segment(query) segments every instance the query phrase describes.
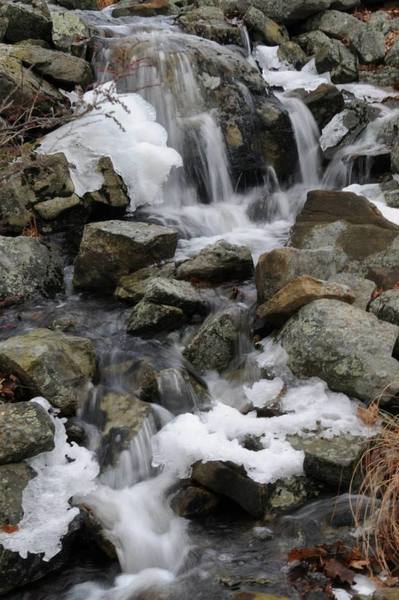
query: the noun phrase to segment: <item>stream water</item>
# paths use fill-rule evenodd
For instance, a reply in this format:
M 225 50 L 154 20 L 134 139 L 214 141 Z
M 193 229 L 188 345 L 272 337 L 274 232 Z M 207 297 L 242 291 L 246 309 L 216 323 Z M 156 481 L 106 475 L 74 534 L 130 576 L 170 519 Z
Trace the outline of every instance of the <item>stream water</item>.
M 303 455 L 292 449 L 283 436 L 319 421 L 333 432 L 361 429 L 355 418 L 356 406 L 342 394 L 332 394 L 321 381 L 298 382 L 287 370 L 277 348 L 266 340 L 267 353 L 254 351 L 247 335 L 247 323 L 257 297 L 252 281 L 241 286 L 239 302 L 233 300 L 230 285 L 220 287 L 209 296 L 215 311 L 230 305 L 239 314 L 242 338 L 235 362 L 224 377 L 211 374 L 206 378 L 213 404 L 206 412 L 194 390 L 175 370 L 182 364 L 181 349 L 191 330 L 144 339 L 126 335 L 127 308 L 113 300 L 103 300 L 74 293 L 70 286 L 71 268 L 67 263 L 65 274 L 68 293 L 54 300 L 12 309 L 0 318 L 0 334 L 2 338 L 36 327 L 73 321 L 75 334 L 93 339 L 100 362 L 99 380 L 80 416 L 86 430 L 89 448 L 95 452 L 98 445 L 98 396 L 106 390 L 128 391 L 129 383 L 111 367 L 117 364 L 149 357 L 156 369 L 176 369 L 161 383 L 161 403 L 119 462 L 119 467 L 102 475 L 94 492 L 83 501 L 94 511 L 116 548 L 118 562 L 101 564 L 93 560 L 87 547 L 77 552 L 68 568 L 8 598 L 27 600 L 119 600 L 159 598 L 207 600 L 229 598 L 235 589 L 283 593 L 295 597 L 284 571 L 284 553 L 294 545 L 334 539 L 334 517 L 340 526 L 351 525 L 344 500 L 325 498 L 269 524 L 256 523 L 229 507 L 215 518 L 190 523 L 176 516 L 169 505 L 170 492 L 179 477 L 187 476 L 192 459 L 217 458 L 242 462 L 257 481 L 271 482 L 279 473 L 300 474 Z M 99 40 L 94 65 L 99 82 L 109 81 L 118 70 L 118 88 L 123 93 L 138 92 L 155 108 L 157 120 L 168 132 L 168 144 L 186 160 L 185 132 L 188 127 L 194 136 L 195 166 L 201 185 L 194 187 L 183 168 L 174 170 L 165 189 L 163 203 L 141 208 L 139 218 L 175 226 L 180 235 L 177 258 L 189 256 L 219 239 L 250 246 L 255 262 L 261 253 L 285 243 L 290 228 L 310 189 L 364 183 L 353 179 L 350 159 L 361 149 L 372 156 L 380 151 L 372 126 L 324 172 L 319 144 L 320 132 L 313 117 L 302 101 L 289 95 L 290 90 L 301 87 L 311 89 L 330 77 L 317 75 L 311 63 L 300 72 L 292 71 L 278 61 L 275 49 L 261 47 L 248 60 L 257 61 L 267 82 L 277 87 L 278 97 L 289 112 L 299 154 L 299 168 L 289 189 L 281 186 L 272 170 L 262 186 L 243 192 L 235 191 L 223 139 L 215 114 L 208 108 L 193 67 L 185 50 L 187 39 L 167 18 L 111 18 L 106 10 L 100 13 L 82 13 L 83 17 L 105 33 Z M 239 409 L 259 392 L 259 365 L 269 367 L 275 376 L 274 385 L 287 384 L 286 417 L 279 420 L 256 419 L 239 414 Z M 263 433 L 268 441 L 261 453 L 244 450 L 232 440 L 241 432 Z M 128 46 L 137 45 L 136 61 L 151 55 L 151 64 L 123 73 L 124 65 L 118 62 Z M 371 94 L 383 120 L 393 110 L 379 104 L 385 95 L 377 89 L 352 85 L 350 91 L 366 98 Z M 248 207 L 262 193 L 269 198 L 261 219 L 255 222 L 249 218 Z M 374 187 L 369 197 L 384 209 L 383 201 Z M 392 208 L 388 218 L 398 218 Z M 261 380 L 263 394 L 268 384 Z M 147 592 L 156 589 L 160 596 Z

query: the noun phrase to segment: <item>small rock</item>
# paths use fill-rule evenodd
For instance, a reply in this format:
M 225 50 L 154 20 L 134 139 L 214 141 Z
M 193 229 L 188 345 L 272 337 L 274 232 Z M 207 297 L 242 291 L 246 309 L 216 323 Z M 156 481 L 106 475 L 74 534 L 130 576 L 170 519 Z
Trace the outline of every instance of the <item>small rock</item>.
M 46 221 L 53 221 L 73 209 L 81 206 L 81 199 L 75 194 L 68 197 L 57 197 L 35 204 L 35 210 L 39 215 L 39 216 Z
M 387 322 L 397 325 L 399 325 L 399 289 L 392 289 L 383 292 L 369 304 L 369 310 L 380 319 Z
M 232 600 L 288 600 L 288 598 L 279 595 L 263 593 L 259 592 L 254 592 L 239 592 L 234 594 Z
M 156 304 L 147 301 L 143 299 L 134 307 L 129 317 L 127 329 L 128 333 L 135 335 L 156 333 L 160 331 L 170 331 L 182 327 L 186 321 L 184 313 L 181 309 L 173 306 Z
M 268 17 L 260 10 L 251 5 L 243 16 L 244 22 L 248 29 L 252 40 L 273 46 L 282 44 L 289 39 L 289 35 L 285 26 L 277 24 L 277 23 Z
M 145 301 L 156 304 L 173 306 L 179 308 L 187 315 L 200 314 L 206 314 L 208 310 L 207 302 L 202 298 L 198 290 L 188 282 L 165 278 L 152 278 L 146 287 L 144 298 Z
M 202 6 L 188 11 L 182 14 L 178 19 L 178 23 L 184 32 L 214 41 L 220 44 L 231 44 L 242 45 L 241 31 L 237 26 L 233 26 L 225 21 L 223 12 L 220 8 L 213 6 Z
M 344 109 L 344 99 L 342 93 L 334 86 L 330 84 L 320 84 L 317 88 L 306 95 L 303 99 L 304 102 L 311 112 L 321 130 L 322 130 L 333 117 Z
M 0 421 L 2 424 L 0 434 L 0 464 L 13 462 L 17 462 L 44 452 L 51 451 L 54 447 L 54 427 L 50 418 L 44 408 L 35 402 L 19 402 L 10 404 L 11 403 L 0 404 Z
M 295 67 L 295 69 L 299 70 L 307 63 L 309 59 L 301 48 L 298 44 L 292 41 L 287 41 L 279 45 L 278 52 L 277 52 L 279 60 L 289 64 Z
M 18 463 L 20 464 L 0 465 L 0 527 L 6 524 L 17 525 L 23 516 L 22 499 L 23 491 L 31 479 L 35 476 L 35 472 L 25 463 Z
M 140 269 L 129 275 L 121 277 L 118 283 L 118 286 L 115 291 L 114 296 L 120 300 L 126 301 L 130 303 L 135 304 L 144 298 L 147 287 L 153 278 L 173 278 L 175 274 L 175 263 L 168 263 L 163 265 L 154 265 Z
M 75 13 L 68 11 L 62 12 L 58 10 L 50 13 L 53 25 L 52 30 L 52 39 L 54 46 L 57 50 L 63 51 L 82 58 L 86 58 L 87 47 L 91 36 L 89 28 L 83 20 Z
M 242 280 L 250 277 L 253 272 L 253 263 L 250 251 L 247 247 L 233 245 L 222 240 L 212 245 L 207 247 L 200 251 L 198 255 L 186 261 L 179 266 L 177 270 L 177 277 L 180 279 L 197 279 L 214 283 L 218 283 L 231 280 Z
M 17 2 L 8 2 L 3 7 L 3 15 L 8 19 L 8 23 L 5 35 L 6 41 L 13 43 L 23 40 L 30 39 L 41 39 L 50 41 L 51 37 L 52 23 L 46 2 L 37 7 L 29 3 Z
M 318 73 L 324 73 L 327 71 L 331 71 L 331 82 L 338 84 L 348 83 L 358 80 L 358 61 L 356 56 L 339 40 L 330 40 L 329 45 L 324 47 L 317 51 L 315 58 L 316 69 Z
M 303 275 L 294 279 L 282 288 L 264 304 L 257 307 L 257 317 L 278 326 L 282 325 L 289 317 L 301 307 L 317 299 L 326 298 L 335 299 L 351 304 L 355 301 L 355 296 L 351 290 L 347 286 L 336 283 L 331 283 L 314 278 L 307 275 Z
M 384 59 L 386 50 L 385 47 L 385 37 L 383 32 L 372 27 L 366 26 L 358 34 L 353 36 L 351 42 L 358 54 L 361 63 L 366 64 L 373 64 L 382 62 Z
M 399 41 L 396 41 L 396 42 L 388 52 L 386 55 L 385 59 L 385 63 L 390 66 L 393 67 L 399 67 Z
M 174 256 L 177 243 L 177 234 L 174 230 L 161 226 L 145 223 L 120 221 L 115 220 L 89 224 L 85 227 L 78 255 L 75 262 L 74 281 L 74 286 L 81 289 L 98 289 L 104 292 L 112 292 L 121 277 L 149 265 Z
M 172 6 L 168 0 L 148 0 L 144 1 L 132 0 L 121 0 L 113 10 L 111 15 L 115 18 L 129 16 L 153 17 L 159 15 L 165 15 L 170 14 L 173 10 Z
M 115 209 L 121 209 L 121 213 L 129 206 L 130 202 L 126 186 L 122 178 L 118 175 L 114 169 L 111 159 L 106 156 L 104 156 L 99 159 L 97 166 L 97 171 L 100 172 L 103 178 L 103 183 L 100 189 L 96 191 L 85 193 L 84 199 L 91 203 L 96 203 L 102 206 L 106 206 Z
M 187 519 L 192 519 L 199 518 L 210 515 L 219 507 L 220 501 L 220 497 L 208 490 L 198 486 L 191 485 L 182 488 L 172 499 L 171 505 L 176 514 Z
M 374 69 L 364 68 L 366 69 L 359 69 L 359 82 L 373 85 L 381 87 L 387 87 L 396 86 L 399 79 L 399 66 L 384 65 L 378 66 Z

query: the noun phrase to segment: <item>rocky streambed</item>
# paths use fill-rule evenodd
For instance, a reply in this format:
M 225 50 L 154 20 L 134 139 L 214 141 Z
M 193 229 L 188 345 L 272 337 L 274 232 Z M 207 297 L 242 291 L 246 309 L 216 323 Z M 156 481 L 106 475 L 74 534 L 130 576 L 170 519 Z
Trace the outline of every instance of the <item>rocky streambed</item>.
M 7 599 L 126 600 L 136 598 L 268 600 L 273 598 L 396 597 L 398 590 L 377 590 L 363 573 L 348 581 L 310 574 L 305 584 L 294 577 L 286 559 L 291 548 L 338 542 L 356 544 L 348 492 L 357 492 L 355 468 L 379 425 L 364 418 L 364 408 L 378 398 L 383 409 L 396 414 L 399 376 L 399 124 L 399 12 L 394 3 L 320 0 L 194 2 L 120 0 L 117 4 L 75 0 L 4 1 L 0 21 L 0 593 Z

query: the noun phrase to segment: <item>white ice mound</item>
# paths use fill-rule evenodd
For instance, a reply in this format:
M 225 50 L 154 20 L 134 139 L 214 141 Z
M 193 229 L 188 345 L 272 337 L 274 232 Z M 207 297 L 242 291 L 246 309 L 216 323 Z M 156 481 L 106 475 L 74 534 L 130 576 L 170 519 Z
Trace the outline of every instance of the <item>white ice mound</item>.
M 123 179 L 128 189 L 132 209 L 143 204 L 154 204 L 162 202 L 162 186 L 166 181 L 171 169 L 182 165 L 182 160 L 178 152 L 167 146 L 167 132 L 156 120 L 155 108 L 136 93 L 117 94 L 111 81 L 93 91 L 88 92 L 83 96 L 84 106 L 95 103 L 98 108 L 61 127 L 45 136 L 38 152 L 45 154 L 64 153 L 70 165 L 70 173 L 77 193 L 80 197 L 87 192 L 99 190 L 103 183 L 103 176 L 95 170 L 100 156 L 109 156 L 116 171 Z M 119 100 L 114 103 L 113 98 Z
M 74 443 L 68 444 L 64 425 L 65 419 L 52 417 L 55 428 L 55 446 L 52 451 L 40 454 L 26 461 L 34 470 L 38 474 L 28 484 L 23 493 L 23 507 L 24 515 L 16 532 L 11 534 L 0 532 L 0 544 L 9 550 L 19 553 L 22 558 L 26 558 L 28 553 L 37 554 L 43 554 L 43 560 L 48 561 L 60 551 L 62 546 L 61 539 L 68 531 L 69 525 L 79 512 L 78 507 L 72 507 L 69 502 L 70 498 L 76 495 L 83 496 L 93 491 L 96 485 L 95 481 L 99 468 L 92 452 Z M 36 398 L 31 401 L 39 403 L 48 411 L 51 405 L 43 398 Z

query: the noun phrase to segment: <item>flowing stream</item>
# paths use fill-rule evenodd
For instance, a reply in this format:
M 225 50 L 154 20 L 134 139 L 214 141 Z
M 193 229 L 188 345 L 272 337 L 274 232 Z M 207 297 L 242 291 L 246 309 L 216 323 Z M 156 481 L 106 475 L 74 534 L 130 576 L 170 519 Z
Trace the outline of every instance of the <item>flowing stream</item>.
M 267 340 L 265 353 L 254 352 L 246 331 L 256 295 L 252 282 L 242 286 L 240 302 L 232 303 L 230 286 L 219 288 L 210 298 L 215 311 L 231 305 L 242 333 L 235 363 L 225 376 L 207 375 L 212 410 L 180 374 L 182 340 L 176 333 L 162 339 L 132 338 L 126 334 L 126 309 L 113 301 L 81 297 L 71 291 L 60 303 L 41 303 L 25 310 L 22 325 L 17 312 L 8 311 L 8 324 L 1 317 L 3 335 L 19 331 L 73 316 L 77 324 L 75 332 L 93 338 L 100 360 L 100 379 L 81 415 L 91 450 L 97 451 L 99 440 L 99 398 L 105 388 L 126 392 L 130 384 L 111 367 L 118 362 L 150 357 L 157 369 L 165 369 L 160 384 L 160 402 L 128 449 L 123 451 L 117 468 L 104 471 L 94 492 L 83 501 L 95 513 L 115 547 L 121 573 L 114 567 L 103 570 L 76 564 L 70 570 L 16 599 L 119 600 L 158 598 L 169 591 L 175 600 L 229 598 L 238 581 L 249 583 L 255 591 L 268 580 L 271 592 L 285 593 L 288 589 L 281 567 L 282 552 L 299 541 L 318 541 L 321 521 L 330 524 L 331 499 L 321 500 L 293 516 L 278 521 L 269 528 L 263 524 L 256 526 L 241 515 L 191 524 L 174 514 L 169 503 L 177 479 L 187 477 L 192 459 L 221 458 L 241 461 L 259 482 L 272 480 L 280 470 L 288 475 L 300 473 L 303 456 L 291 448 L 284 436 L 319 420 L 334 431 L 356 428 L 355 409 L 344 395 L 331 393 L 321 381 L 299 382 L 288 372 L 278 350 Z M 310 64 L 302 72 L 290 71 L 278 61 L 275 49 L 261 48 L 247 60 L 258 62 L 267 82 L 278 87 L 278 97 L 289 113 L 299 154 L 299 165 L 290 188 L 281 185 L 272 169 L 263 184 L 245 193 L 235 190 L 218 118 L 208 106 L 185 46 L 192 38 L 182 33 L 166 18 L 134 18 L 112 19 L 107 11 L 81 14 L 105 33 L 99 38 L 94 66 L 100 83 L 116 78 L 120 92 L 138 92 L 155 108 L 157 120 L 168 132 L 168 145 L 182 156 L 185 168 L 175 169 L 166 186 L 163 203 L 141 208 L 140 217 L 176 227 L 181 235 L 177 257 L 183 259 L 219 239 L 250 246 L 255 262 L 261 253 L 282 245 L 310 189 L 363 183 L 353 179 L 351 160 L 362 148 L 372 156 L 380 152 L 375 132 L 371 126 L 323 172 L 317 123 L 303 102 L 289 93 L 300 86 L 312 89 L 329 77 L 317 75 Z M 286 404 L 289 418 L 266 423 L 267 419 L 247 419 L 237 411 L 251 398 L 256 406 L 256 396 L 267 387 L 256 388 L 260 367 L 273 369 L 273 387 L 288 385 Z M 233 447 L 233 435 L 246 430 L 258 434 L 261 427 L 270 444 L 260 453 Z M 261 196 L 267 196 L 267 207 L 258 221 L 250 220 L 248 208 Z M 146 591 L 156 589 L 160 596 L 145 595 Z M 190 138 L 191 156 L 187 154 L 187 134 Z M 381 121 L 391 113 L 384 107 Z M 375 191 L 370 200 L 382 201 Z M 246 376 L 233 378 L 242 370 Z M 195 186 L 190 170 L 195 169 Z

